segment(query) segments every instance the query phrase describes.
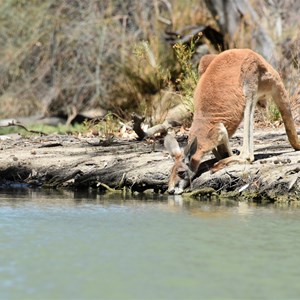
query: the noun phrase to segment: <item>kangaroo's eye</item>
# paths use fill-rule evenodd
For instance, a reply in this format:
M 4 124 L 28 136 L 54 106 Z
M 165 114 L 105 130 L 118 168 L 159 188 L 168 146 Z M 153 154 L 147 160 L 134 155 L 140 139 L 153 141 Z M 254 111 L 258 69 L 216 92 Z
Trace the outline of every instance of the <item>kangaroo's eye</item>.
M 185 178 L 185 172 L 186 174 L 185 170 L 182 170 L 178 171 L 178 176 L 183 179 Z

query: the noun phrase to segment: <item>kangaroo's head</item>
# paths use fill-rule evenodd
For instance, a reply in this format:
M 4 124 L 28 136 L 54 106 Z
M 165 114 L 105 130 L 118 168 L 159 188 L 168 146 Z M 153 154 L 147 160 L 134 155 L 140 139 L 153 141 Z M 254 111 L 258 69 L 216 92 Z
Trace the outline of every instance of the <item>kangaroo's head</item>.
M 164 143 L 165 147 L 173 158 L 174 160 L 174 164 L 172 168 L 171 173 L 168 184 L 168 192 L 171 194 L 181 194 L 184 190 L 184 189 L 190 185 L 193 178 L 196 172 L 192 171 L 190 161 L 191 163 L 191 158 L 197 149 L 197 138 L 195 137 L 192 142 L 187 145 L 183 152 L 182 151 L 176 139 L 169 134 L 165 138 Z

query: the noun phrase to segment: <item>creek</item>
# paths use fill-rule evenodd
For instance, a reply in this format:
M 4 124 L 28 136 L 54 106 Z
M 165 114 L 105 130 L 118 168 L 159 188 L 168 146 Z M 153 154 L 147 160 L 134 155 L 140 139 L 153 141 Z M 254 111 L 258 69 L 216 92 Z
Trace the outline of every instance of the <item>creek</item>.
M 300 209 L 287 206 L 283 207 L 277 205 L 261 206 L 241 201 L 214 202 L 200 201 L 183 201 L 181 197 L 142 195 L 123 197 L 119 195 L 100 195 L 96 193 L 77 193 L 62 191 L 52 191 L 20 189 L 16 190 L 0 190 L 0 299 L 217 299 L 288 299 L 300 297 Z

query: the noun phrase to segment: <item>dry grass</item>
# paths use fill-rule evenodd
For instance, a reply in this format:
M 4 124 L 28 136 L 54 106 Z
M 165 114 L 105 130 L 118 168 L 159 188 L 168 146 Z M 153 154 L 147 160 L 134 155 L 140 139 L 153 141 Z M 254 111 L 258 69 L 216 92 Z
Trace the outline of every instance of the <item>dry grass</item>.
M 194 71 L 197 66 L 190 64 L 189 49 L 183 60 L 164 39 L 164 31 L 178 31 L 188 25 L 207 24 L 215 26 L 214 21 L 206 9 L 203 0 L 171 0 L 167 1 L 147 0 L 65 0 L 61 1 L 53 0 L 3 0 L 0 6 L 0 88 L 0 118 L 29 115 L 33 113 L 56 114 L 68 114 L 94 107 L 100 107 L 114 112 L 128 120 L 131 110 L 149 116 L 153 115 L 160 101 L 179 99 L 191 101 L 196 78 Z M 299 85 L 299 46 L 281 69 L 288 89 L 292 95 L 297 95 L 296 90 Z M 283 34 L 284 39 L 299 40 L 299 31 L 295 22 L 284 27 Z M 249 47 L 249 36 L 245 33 L 243 39 L 239 38 L 239 43 Z M 299 112 L 299 94 L 292 103 L 294 110 Z M 294 10 L 287 11 L 290 19 Z M 282 57 L 288 56 L 282 49 Z M 295 61 L 293 66 L 288 62 Z
M 194 0 L 186 5 L 186 0 L 175 1 L 170 8 L 167 1 L 134 0 L 130 1 L 112 0 L 108 1 L 88 0 L 67 0 L 61 1 L 51 0 L 17 1 L 5 0 L 0 7 L 0 41 L 3 46 L 0 50 L 0 99 L 5 99 L 6 107 L 0 111 L 0 117 L 31 114 L 33 107 L 42 113 L 49 114 L 68 113 L 72 108 L 78 111 L 91 107 L 100 106 L 125 115 L 128 110 L 141 110 L 148 105 L 152 95 L 167 87 L 176 69 L 172 48 L 163 41 L 162 33 L 167 29 L 174 30 L 174 25 L 183 26 L 182 19 L 178 17 L 185 5 L 185 14 L 192 16 L 193 9 L 198 1 Z M 133 52 L 142 45 L 148 45 L 145 53 L 149 56 L 142 58 Z M 32 101 L 28 109 L 23 106 Z M 190 17 L 185 21 L 190 23 Z

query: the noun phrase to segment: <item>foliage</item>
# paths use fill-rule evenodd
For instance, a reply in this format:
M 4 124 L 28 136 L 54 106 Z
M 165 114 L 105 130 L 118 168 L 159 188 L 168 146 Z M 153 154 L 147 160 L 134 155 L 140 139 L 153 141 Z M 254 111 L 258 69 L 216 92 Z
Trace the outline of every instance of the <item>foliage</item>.
M 178 77 L 176 81 L 180 88 L 183 98 L 183 103 L 187 106 L 189 110 L 193 112 L 194 108 L 193 99 L 194 91 L 198 81 L 198 75 L 196 70 L 192 63 L 192 58 L 195 51 L 195 43 L 191 42 L 190 46 L 182 44 L 175 44 L 174 47 L 177 59 L 181 67 L 181 72 Z
M 172 75 L 176 71 L 172 49 L 170 46 L 162 44 L 152 39 L 149 41 L 142 41 L 133 44 L 130 52 L 121 68 L 124 78 L 118 85 L 119 88 L 118 93 L 127 99 L 131 99 L 130 103 L 126 102 L 119 106 L 123 110 L 127 111 L 129 107 L 128 108 L 128 103 L 135 112 L 147 115 L 151 115 L 152 111 L 151 108 L 154 96 L 158 94 L 164 89 L 168 88 L 172 84 L 171 79 Z

